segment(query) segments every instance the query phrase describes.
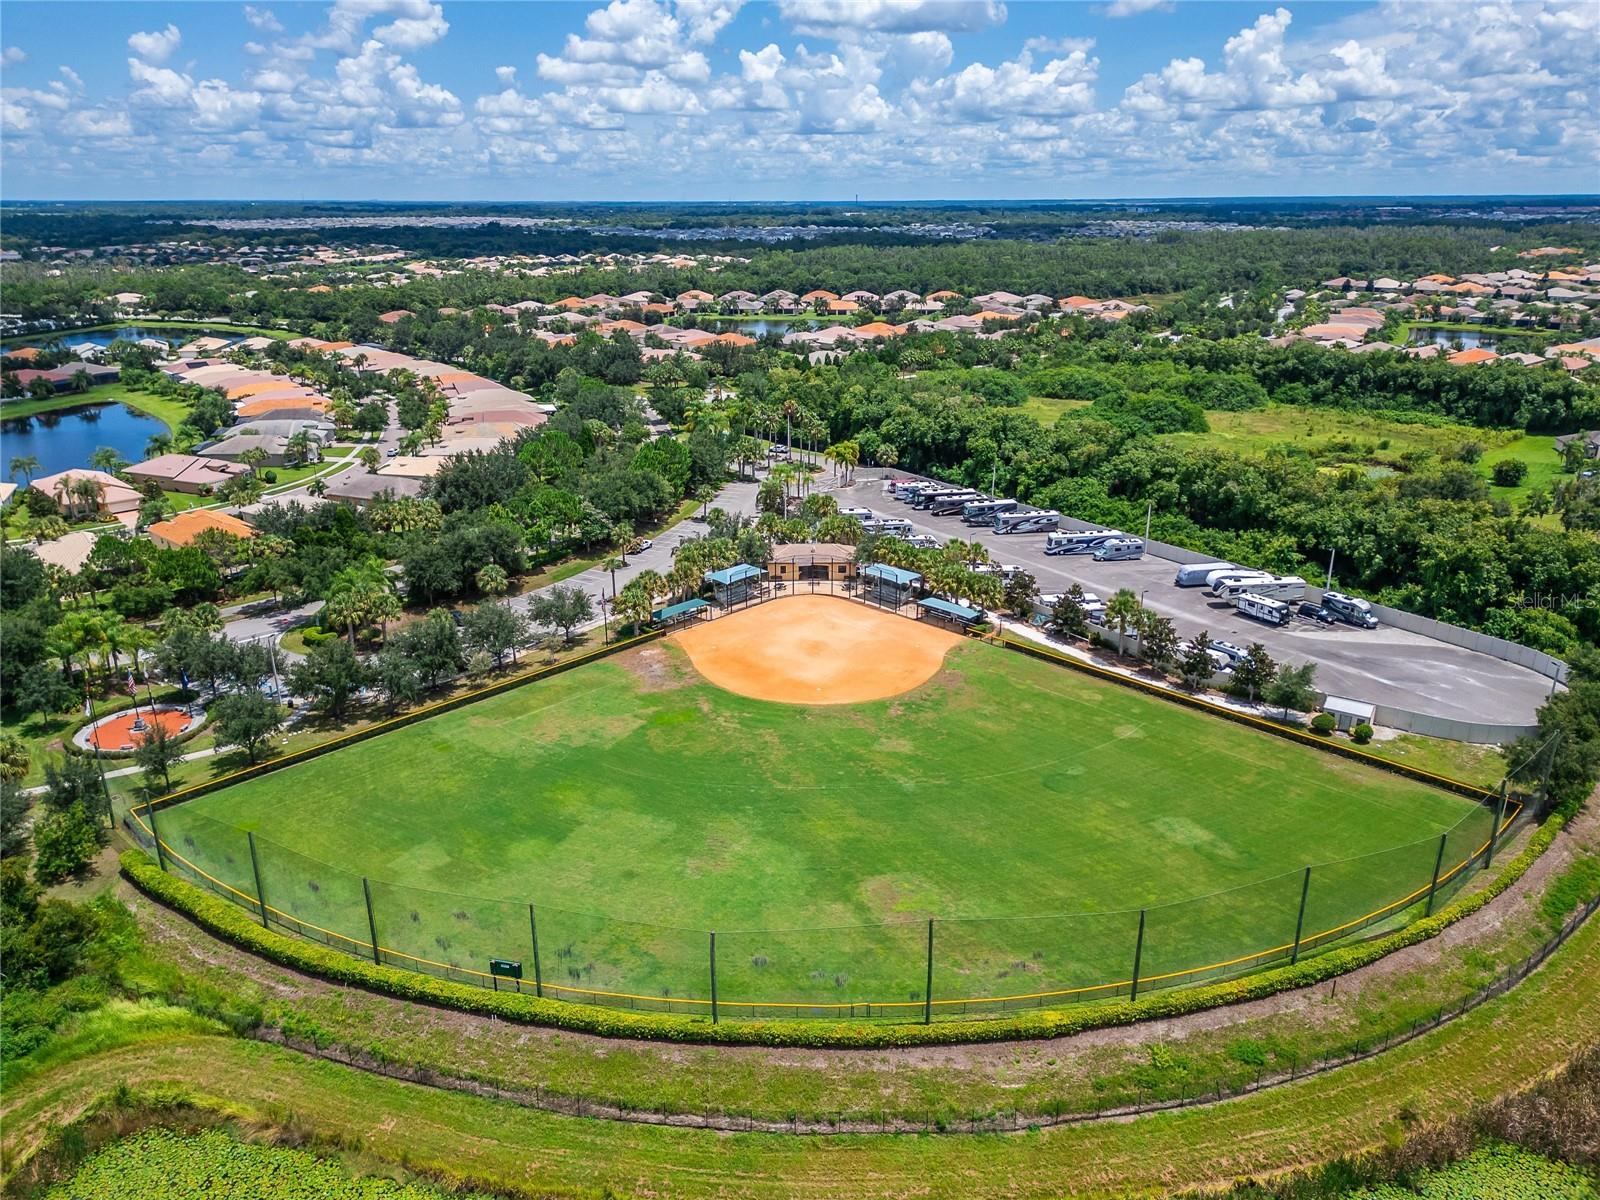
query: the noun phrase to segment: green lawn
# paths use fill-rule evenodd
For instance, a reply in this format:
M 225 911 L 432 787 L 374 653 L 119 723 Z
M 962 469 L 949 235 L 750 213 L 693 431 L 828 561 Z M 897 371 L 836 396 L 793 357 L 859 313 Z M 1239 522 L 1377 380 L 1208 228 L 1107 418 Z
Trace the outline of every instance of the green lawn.
M 369 940 L 361 877 L 369 878 L 381 943 L 396 955 L 482 970 L 491 956 L 530 960 L 527 902 L 537 901 L 545 982 L 567 988 L 702 997 L 707 991 L 707 930 L 716 928 L 721 999 L 910 1004 L 922 995 L 928 916 L 939 917 L 935 995 L 947 999 L 1028 994 L 1125 980 L 1131 965 L 1140 906 L 1151 906 L 1141 971 L 1147 980 L 1292 941 L 1305 863 L 1375 855 L 1315 872 L 1304 931 L 1326 931 L 1427 884 L 1441 831 L 1450 828 L 1451 863 L 1482 841 L 1484 811 L 1440 791 L 986 645 L 965 645 L 930 684 L 895 700 L 831 709 L 748 701 L 705 684 L 671 644 L 627 653 L 162 812 L 162 835 L 180 854 L 244 892 L 254 892 L 244 830 L 254 830 L 268 904 L 356 943 Z

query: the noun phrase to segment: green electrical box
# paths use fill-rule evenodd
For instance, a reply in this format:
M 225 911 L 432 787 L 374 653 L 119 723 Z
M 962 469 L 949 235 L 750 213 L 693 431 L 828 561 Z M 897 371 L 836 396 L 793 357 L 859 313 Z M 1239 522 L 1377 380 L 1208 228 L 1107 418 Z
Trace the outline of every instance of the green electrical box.
M 490 974 L 496 977 L 507 977 L 520 980 L 523 976 L 522 965 L 520 961 L 493 959 L 490 962 Z

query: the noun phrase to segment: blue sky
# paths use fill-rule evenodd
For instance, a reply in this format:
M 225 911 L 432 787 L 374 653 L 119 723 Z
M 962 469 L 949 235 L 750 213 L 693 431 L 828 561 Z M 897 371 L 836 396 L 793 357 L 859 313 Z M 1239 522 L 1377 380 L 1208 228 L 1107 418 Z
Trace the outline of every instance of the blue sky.
M 312 3 L 52 3 L 6 0 L 0 44 L 0 188 L 6 198 L 521 199 L 1048 198 L 1230 194 L 1525 193 L 1599 190 L 1600 5 L 1591 0 L 1523 0 L 1239 3 L 1174 0 L 612 0 L 610 4 L 352 0 Z

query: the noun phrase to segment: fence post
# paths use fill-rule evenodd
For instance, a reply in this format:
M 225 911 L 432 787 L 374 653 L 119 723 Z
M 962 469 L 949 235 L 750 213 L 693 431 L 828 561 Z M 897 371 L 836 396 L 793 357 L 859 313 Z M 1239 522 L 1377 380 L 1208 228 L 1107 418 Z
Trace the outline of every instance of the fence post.
M 1432 877 L 1429 888 L 1425 910 L 1425 916 L 1431 916 L 1434 908 L 1437 887 L 1444 857 L 1448 835 L 1448 831 L 1441 834 Z
M 155 802 L 152 800 L 147 802 L 147 811 L 150 818 L 150 825 L 152 836 L 155 846 L 159 868 L 164 872 L 168 870 L 165 858 L 162 842 L 157 823 Z
M 1309 864 L 1305 869 L 1299 906 L 1291 960 L 1291 966 L 1297 963 L 1302 941 L 1304 920 L 1306 911 L 1312 868 Z
M 710 982 L 711 1018 L 714 1024 L 718 1022 L 718 1001 L 716 971 L 716 935 L 714 930 L 709 932 L 709 960 Z
M 381 960 L 372 899 L 368 879 L 363 877 L 362 882 L 371 939 L 371 943 L 374 963 L 381 965 Z
M 931 1024 L 931 996 L 933 983 L 934 919 L 930 917 L 928 921 L 927 934 L 927 949 L 924 1018 L 924 1025 Z
M 1491 834 L 1485 851 L 1484 868 L 1488 869 L 1492 864 L 1493 858 L 1501 828 L 1504 813 L 1507 803 L 1507 786 L 1506 781 L 1502 780 L 1500 785 Z
M 1143 944 L 1145 933 L 1147 911 L 1141 908 L 1140 912 L 1130 991 L 1130 1000 L 1136 1000 L 1140 978 Z
M 528 907 L 529 913 L 536 995 L 542 998 L 542 977 L 536 920 L 534 903 L 530 903 Z
M 246 831 L 253 875 L 257 896 L 260 920 L 264 928 L 268 928 L 268 919 L 255 841 L 253 832 Z
M 1539 811 L 1541 815 L 1548 809 L 1548 782 L 1553 766 L 1556 753 L 1559 748 L 1565 730 L 1557 729 L 1553 735 L 1546 757 L 1544 770 L 1542 774 L 1539 792 Z

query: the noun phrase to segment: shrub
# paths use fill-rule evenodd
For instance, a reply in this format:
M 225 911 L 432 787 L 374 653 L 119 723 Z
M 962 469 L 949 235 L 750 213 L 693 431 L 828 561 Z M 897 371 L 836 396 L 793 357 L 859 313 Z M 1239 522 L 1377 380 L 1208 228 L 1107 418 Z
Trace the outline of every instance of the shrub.
M 1529 469 L 1527 464 L 1520 460 L 1508 459 L 1494 463 L 1491 471 L 1492 481 L 1497 487 L 1518 487 L 1526 479 Z
M 1371 742 L 1374 735 L 1373 727 L 1369 724 L 1363 722 L 1356 725 L 1351 732 L 1352 740 L 1359 745 L 1365 745 Z
M 1310 726 L 1313 732 L 1325 736 L 1331 734 L 1335 729 L 1337 723 L 1335 717 L 1327 713 L 1318 713 L 1311 719 Z

